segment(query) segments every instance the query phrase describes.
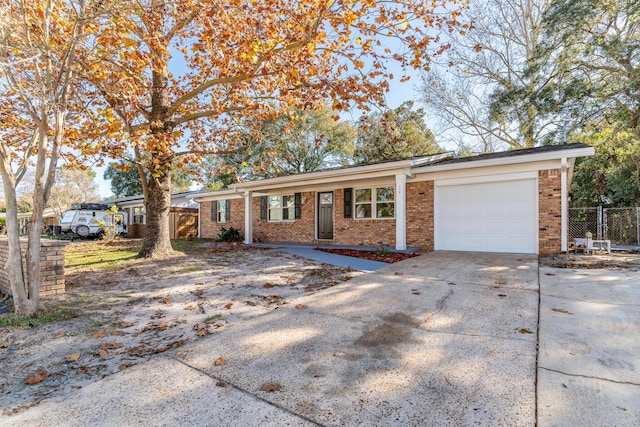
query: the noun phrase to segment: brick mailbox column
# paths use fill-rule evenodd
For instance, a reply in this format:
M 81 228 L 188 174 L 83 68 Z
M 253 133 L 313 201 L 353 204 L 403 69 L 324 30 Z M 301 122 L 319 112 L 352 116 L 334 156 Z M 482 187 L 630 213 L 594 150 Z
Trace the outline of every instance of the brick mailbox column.
M 41 240 L 41 273 L 40 296 L 54 295 L 65 292 L 64 253 L 67 242 L 55 240 Z M 11 292 L 8 275 L 4 267 L 8 257 L 8 242 L 6 238 L 0 238 L 0 264 L 2 267 L 0 270 L 0 292 L 11 296 Z M 21 243 L 23 254 L 26 249 L 27 243 L 25 239 Z

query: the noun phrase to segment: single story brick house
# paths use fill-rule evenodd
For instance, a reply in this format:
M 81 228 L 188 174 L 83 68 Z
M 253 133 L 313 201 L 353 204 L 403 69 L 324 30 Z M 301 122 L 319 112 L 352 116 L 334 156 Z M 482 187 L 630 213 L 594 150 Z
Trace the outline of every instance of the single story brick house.
M 222 227 L 239 228 L 246 244 L 258 241 L 346 245 L 391 246 L 401 251 L 409 247 L 419 247 L 424 251 L 459 251 L 538 254 L 543 256 L 567 251 L 567 216 L 568 192 L 576 157 L 593 155 L 595 149 L 583 144 L 570 144 L 525 149 L 457 158 L 452 153 L 324 170 L 234 184 L 225 190 L 199 193 L 194 199 L 199 205 L 199 237 L 216 239 Z

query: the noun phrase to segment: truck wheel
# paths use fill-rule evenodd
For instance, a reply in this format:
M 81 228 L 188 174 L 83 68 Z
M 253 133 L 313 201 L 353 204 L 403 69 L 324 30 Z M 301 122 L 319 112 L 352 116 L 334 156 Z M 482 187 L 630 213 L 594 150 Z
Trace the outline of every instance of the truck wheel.
M 98 240 L 102 240 L 104 239 L 106 234 L 104 230 L 100 229 L 96 236 Z
M 90 233 L 90 229 L 88 226 L 84 225 L 80 225 L 78 226 L 77 226 L 75 231 L 76 233 L 77 234 L 82 237 L 87 237 Z

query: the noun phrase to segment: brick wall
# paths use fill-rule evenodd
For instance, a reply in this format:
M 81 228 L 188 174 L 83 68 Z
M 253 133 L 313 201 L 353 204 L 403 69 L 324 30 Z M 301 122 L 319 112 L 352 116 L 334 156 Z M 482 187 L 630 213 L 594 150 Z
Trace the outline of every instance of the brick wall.
M 260 197 L 253 197 L 253 237 L 259 241 L 272 242 L 314 243 L 315 234 L 315 192 L 302 192 L 301 197 L 304 201 L 301 206 L 301 218 L 293 220 L 277 222 L 270 222 L 266 220 L 260 220 Z
M 420 247 L 422 251 L 434 251 L 434 182 L 431 181 L 407 183 L 407 229 L 406 233 L 407 239 L 407 246 L 415 246 Z
M 219 223 L 213 220 L 211 214 L 211 202 L 203 202 L 200 206 L 200 237 L 202 238 L 217 239 L 218 236 L 222 227 L 229 229 L 230 227 L 237 228 L 241 230 L 240 234 L 244 237 L 244 213 L 245 209 L 244 204 L 244 199 L 230 199 L 230 221 L 223 223 Z M 259 209 L 256 214 L 259 216 Z
M 375 246 L 384 245 L 395 246 L 395 219 L 366 219 L 344 218 L 344 189 L 336 189 L 334 200 L 334 239 L 333 244 L 346 245 L 358 245 Z
M 41 276 L 40 295 L 43 296 L 65 293 L 64 260 L 64 253 L 67 242 L 55 240 L 42 240 L 41 245 Z M 12 294 L 9 282 L 9 278 L 4 266 L 8 257 L 8 241 L 4 238 L 0 238 L 0 263 L 3 267 L 0 271 L 0 292 L 7 295 Z M 21 243 L 23 254 L 27 247 L 27 242 L 24 239 Z
M 555 169 L 539 171 L 538 189 L 539 203 L 539 256 L 546 256 L 556 254 L 561 252 L 561 234 L 562 236 L 561 221 L 562 216 L 561 207 L 561 183 L 560 170 Z

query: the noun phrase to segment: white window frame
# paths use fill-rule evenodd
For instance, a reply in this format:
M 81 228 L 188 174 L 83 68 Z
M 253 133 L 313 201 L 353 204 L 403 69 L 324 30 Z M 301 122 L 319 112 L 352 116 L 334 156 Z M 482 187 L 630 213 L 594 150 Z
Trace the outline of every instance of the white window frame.
M 138 206 L 136 207 L 132 207 L 131 223 L 134 224 L 146 224 L 146 211 L 144 206 Z
M 396 194 L 395 187 L 390 185 L 386 185 L 384 186 L 379 186 L 358 188 L 354 189 L 353 200 L 354 206 L 353 210 L 354 214 L 353 216 L 355 220 L 386 219 L 396 219 L 396 206 L 395 196 Z M 393 207 L 393 216 L 386 216 L 378 217 L 378 204 L 391 204 Z M 393 197 L 391 200 L 378 200 L 378 189 L 390 189 L 392 193 Z M 368 190 L 370 193 L 370 200 L 362 202 L 358 202 L 358 191 Z M 371 216 L 359 216 L 358 206 L 363 206 L 366 205 L 370 205 Z
M 216 219 L 218 223 L 227 223 L 229 220 L 229 216 L 226 208 L 227 206 L 227 201 L 225 200 L 217 200 L 216 203 Z M 223 212 L 224 214 L 224 219 L 222 216 Z
M 287 222 L 295 220 L 295 198 L 293 194 L 285 194 L 283 195 L 273 195 L 267 196 L 267 214 L 269 222 Z M 287 206 L 283 206 L 283 202 L 286 197 L 287 199 Z M 287 214 L 285 216 L 285 210 Z M 277 215 L 273 214 L 277 213 Z

